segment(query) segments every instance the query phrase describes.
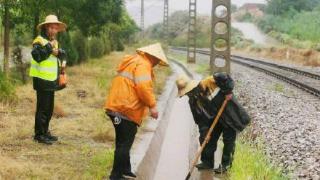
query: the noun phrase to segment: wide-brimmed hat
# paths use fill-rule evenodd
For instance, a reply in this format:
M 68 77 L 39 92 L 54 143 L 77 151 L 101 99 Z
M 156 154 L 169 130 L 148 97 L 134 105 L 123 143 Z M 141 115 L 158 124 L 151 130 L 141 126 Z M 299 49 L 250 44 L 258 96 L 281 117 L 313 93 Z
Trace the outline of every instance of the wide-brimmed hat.
M 185 95 L 195 88 L 196 87 L 198 86 L 199 82 L 200 81 L 192 80 L 187 76 L 185 75 L 179 75 L 176 81 L 176 83 L 178 90 L 178 96 L 181 97 Z
M 59 32 L 61 31 L 65 31 L 67 26 L 66 24 L 58 20 L 57 16 L 53 15 L 48 15 L 47 17 L 46 15 L 45 21 L 41 23 L 37 26 L 38 31 L 39 30 L 44 26 L 42 25 L 51 24 L 58 24 L 59 26 Z
M 169 66 L 169 64 L 164 52 L 162 48 L 160 43 L 156 43 L 156 44 L 149 45 L 138 49 L 135 51 L 140 52 L 146 53 L 160 60 L 159 66 L 160 65 L 165 66 Z

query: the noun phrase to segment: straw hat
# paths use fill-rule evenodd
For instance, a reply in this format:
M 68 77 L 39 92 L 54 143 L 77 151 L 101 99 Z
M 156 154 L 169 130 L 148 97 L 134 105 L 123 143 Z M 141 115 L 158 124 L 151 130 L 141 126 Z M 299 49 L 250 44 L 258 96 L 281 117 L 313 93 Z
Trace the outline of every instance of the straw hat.
M 181 75 L 177 77 L 176 83 L 178 90 L 178 96 L 181 97 L 185 95 L 196 87 L 198 86 L 199 82 L 195 80 L 192 80 L 185 75 Z
M 160 60 L 160 63 L 159 64 L 163 66 L 169 66 L 169 64 L 164 52 L 162 48 L 160 43 L 155 43 L 157 44 L 154 44 L 140 48 L 135 51 L 139 52 L 143 52 L 153 56 Z
M 67 27 L 65 23 L 59 21 L 57 17 L 58 16 L 52 15 L 48 15 L 45 19 L 45 21 L 41 23 L 37 26 L 38 31 L 39 30 L 41 29 L 43 25 L 50 24 L 58 24 L 59 26 L 59 31 L 65 31 L 66 27 Z

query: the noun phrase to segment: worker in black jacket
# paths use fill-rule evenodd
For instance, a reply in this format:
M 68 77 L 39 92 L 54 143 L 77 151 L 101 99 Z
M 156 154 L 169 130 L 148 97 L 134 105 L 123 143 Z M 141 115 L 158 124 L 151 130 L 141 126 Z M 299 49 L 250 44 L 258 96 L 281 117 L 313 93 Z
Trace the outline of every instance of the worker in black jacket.
M 200 143 L 203 143 L 205 137 L 211 125 L 225 98 L 230 99 L 220 119 L 212 132 L 210 141 L 209 141 L 201 155 L 201 163 L 196 166 L 199 170 L 208 169 L 212 169 L 214 166 L 214 153 L 217 147 L 217 143 L 221 134 L 223 137 L 223 141 L 224 145 L 223 150 L 222 161 L 218 168 L 213 170 L 217 173 L 222 173 L 227 171 L 232 166 L 233 156 L 235 149 L 235 142 L 238 131 L 240 132 L 249 124 L 250 120 L 249 116 L 233 95 L 232 91 L 234 87 L 234 83 L 230 76 L 224 73 L 218 73 L 201 81 L 199 83 L 195 83 L 192 81 L 186 82 L 184 87 L 180 85 L 184 83 L 177 83 L 180 96 L 188 95 L 190 107 L 195 120 L 199 127 L 200 137 Z
M 188 93 L 189 92 L 198 86 L 199 82 L 194 80 L 190 80 L 187 76 L 183 75 L 182 75 L 176 80 L 176 84 L 178 88 L 178 95 L 181 97 L 187 94 L 189 98 L 189 106 L 193 116 L 194 122 L 197 124 L 199 133 L 200 134 L 199 139 L 201 145 L 204 141 L 205 137 L 212 122 L 211 117 L 200 104 L 199 97 L 200 94 L 196 94 Z M 201 163 L 195 166 L 200 170 L 211 169 L 214 167 L 214 151 L 213 149 L 214 143 L 211 139 L 204 149 L 201 154 Z
M 33 87 L 36 91 L 37 99 L 35 119 L 35 133 L 34 140 L 40 143 L 43 143 L 49 145 L 53 142 L 59 139 L 55 136 L 51 135 L 49 128 L 49 124 L 53 113 L 54 103 L 54 95 L 55 91 L 60 89 L 58 81 L 61 68 L 61 60 L 65 59 L 66 54 L 64 50 L 59 49 L 58 41 L 56 39 L 58 32 L 64 31 L 66 27 L 65 23 L 60 22 L 55 15 L 50 15 L 46 17 L 46 21 L 38 25 L 38 30 L 40 31 L 40 35 L 36 37 L 33 42 L 32 57 L 30 71 L 30 76 L 33 77 Z

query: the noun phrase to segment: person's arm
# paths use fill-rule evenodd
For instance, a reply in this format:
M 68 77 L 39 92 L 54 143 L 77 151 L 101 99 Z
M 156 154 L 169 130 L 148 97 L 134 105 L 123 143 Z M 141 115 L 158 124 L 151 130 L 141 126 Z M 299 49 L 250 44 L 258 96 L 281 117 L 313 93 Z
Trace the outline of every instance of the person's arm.
M 144 104 L 150 108 L 150 109 L 155 108 L 156 104 L 156 99 L 153 90 L 153 83 L 150 69 L 148 67 L 144 67 L 146 66 L 142 64 L 136 67 L 136 70 L 134 75 L 135 87 L 136 92 L 139 98 Z
M 33 48 L 31 54 L 34 60 L 38 62 L 40 62 L 44 60 L 48 59 L 48 58 L 52 52 L 52 45 L 49 43 L 48 43 L 44 46 L 40 45 L 42 44 L 37 43 L 35 44 L 33 44 Z
M 189 97 L 189 105 L 191 112 L 193 116 L 193 118 L 196 124 L 200 123 L 199 122 L 198 123 L 200 111 L 197 109 L 196 99 L 192 97 Z
M 67 55 L 66 54 L 65 50 L 61 49 L 58 49 L 58 53 L 57 57 L 61 60 L 65 60 Z

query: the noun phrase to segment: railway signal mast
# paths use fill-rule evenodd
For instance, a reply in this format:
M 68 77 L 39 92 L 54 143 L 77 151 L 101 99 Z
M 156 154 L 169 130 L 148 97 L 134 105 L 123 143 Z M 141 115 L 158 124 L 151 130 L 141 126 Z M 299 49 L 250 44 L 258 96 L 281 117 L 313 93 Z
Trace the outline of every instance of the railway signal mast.
M 168 0 L 164 0 L 164 11 L 163 22 L 163 26 L 164 38 L 168 43 L 169 31 L 169 5 Z
M 197 16 L 196 12 L 197 8 L 197 0 L 189 0 L 189 16 L 188 31 L 187 50 L 187 62 L 190 63 L 195 63 L 196 61 L 196 32 Z
M 230 46 L 231 24 L 231 4 L 230 0 L 212 0 L 211 25 L 211 43 L 210 50 L 211 48 L 210 60 L 210 69 L 212 73 L 221 72 L 225 72 L 230 73 L 230 50 L 231 50 Z
M 141 0 L 141 13 L 140 24 L 141 32 L 141 36 L 144 37 L 144 0 Z

